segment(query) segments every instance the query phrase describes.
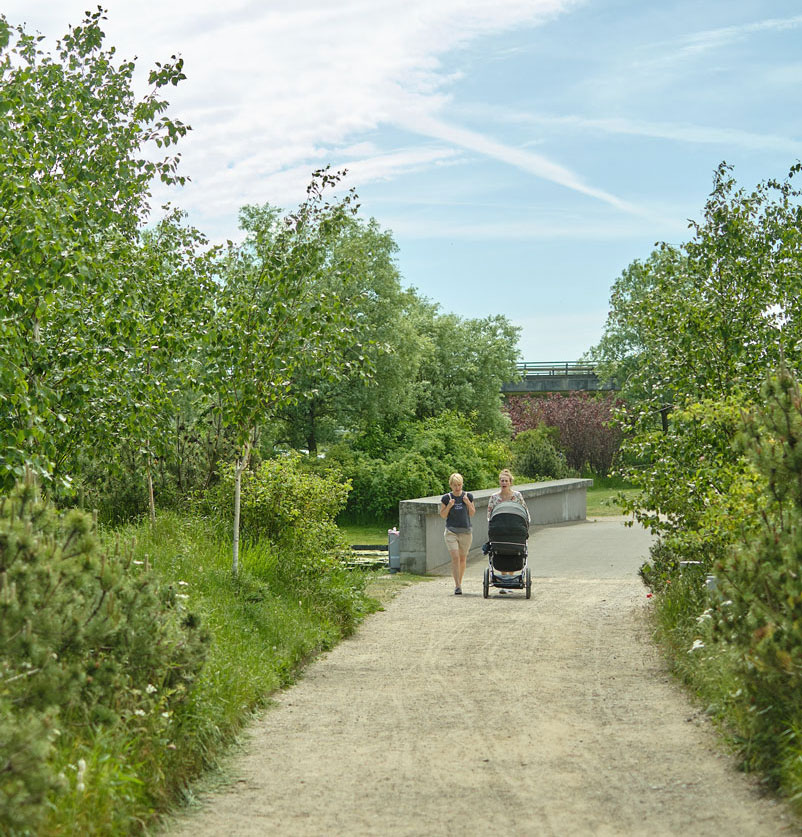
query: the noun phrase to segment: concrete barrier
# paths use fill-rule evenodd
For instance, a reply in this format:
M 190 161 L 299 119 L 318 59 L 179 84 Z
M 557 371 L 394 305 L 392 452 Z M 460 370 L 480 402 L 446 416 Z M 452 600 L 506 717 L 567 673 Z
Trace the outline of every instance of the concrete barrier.
M 441 495 L 399 501 L 400 558 L 402 571 L 418 574 L 449 572 L 450 556 L 446 548 L 443 536 L 445 524 L 439 513 Z M 564 479 L 553 481 L 515 485 L 514 488 L 522 493 L 527 504 L 533 526 L 586 519 L 586 490 L 593 485 L 592 479 Z M 468 487 L 474 498 L 476 513 L 472 520 L 473 530 L 473 543 L 469 561 L 481 554 L 481 546 L 487 539 L 487 508 L 489 497 L 499 489 L 472 490 Z

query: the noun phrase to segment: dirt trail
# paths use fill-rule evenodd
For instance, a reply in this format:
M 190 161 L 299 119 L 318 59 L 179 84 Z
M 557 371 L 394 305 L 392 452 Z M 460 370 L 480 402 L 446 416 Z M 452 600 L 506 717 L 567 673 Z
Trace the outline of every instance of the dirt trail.
M 735 771 L 732 759 L 718 747 L 707 719 L 691 707 L 668 673 L 649 640 L 644 615 L 646 592 L 634 571 L 648 546 L 641 535 L 611 522 L 545 529 L 535 535 L 532 565 L 537 574 L 529 602 L 520 594 L 481 598 L 481 562 L 469 567 L 463 597 L 453 597 L 450 579 L 410 586 L 347 641 L 313 664 L 299 683 L 278 696 L 277 703 L 253 727 L 246 746 L 234 764 L 232 781 L 176 823 L 171 835 L 327 835 L 688 835 L 692 836 L 802 834 L 783 806 L 759 795 L 755 781 Z

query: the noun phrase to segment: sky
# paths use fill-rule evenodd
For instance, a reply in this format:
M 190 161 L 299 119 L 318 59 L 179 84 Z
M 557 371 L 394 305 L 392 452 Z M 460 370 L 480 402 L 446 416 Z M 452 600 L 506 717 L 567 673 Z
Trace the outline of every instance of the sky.
M 214 241 L 239 238 L 238 211 L 242 205 L 270 203 L 291 210 L 302 201 L 313 170 L 328 165 L 349 170 L 344 184 L 358 193 L 362 214 L 393 233 L 402 283 L 462 318 L 502 314 L 521 329 L 519 351 L 524 361 L 576 360 L 602 337 L 613 283 L 633 260 L 647 258 L 657 241 L 679 244 L 690 239 L 689 219 L 699 219 L 717 166 L 726 160 L 745 189 L 769 178 L 783 178 L 802 155 L 802 4 L 797 0 L 434 0 L 227 0 L 107 0 L 106 45 L 114 45 L 121 59 L 137 58 L 139 90 L 145 93 L 147 70 L 180 54 L 188 80 L 167 91 L 171 115 L 193 127 L 179 147 L 188 184 L 154 196 L 187 210 L 190 222 Z M 44 34 L 46 48 L 81 19 L 88 0 L 4 0 L 2 12 L 10 22 Z

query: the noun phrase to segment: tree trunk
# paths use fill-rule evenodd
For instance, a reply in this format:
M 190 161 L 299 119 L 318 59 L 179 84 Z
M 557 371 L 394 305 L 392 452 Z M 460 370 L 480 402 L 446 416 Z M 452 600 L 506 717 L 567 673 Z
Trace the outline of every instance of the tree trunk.
M 314 398 L 310 402 L 308 413 L 308 422 L 306 438 L 306 444 L 309 454 L 316 455 L 317 453 L 317 442 L 315 428 L 315 423 L 316 415 Z
M 670 406 L 664 406 L 660 408 L 661 421 L 662 429 L 663 433 L 668 433 L 669 424 L 668 417 L 669 419 Z
M 149 510 L 151 525 L 155 525 L 156 517 L 153 485 L 152 468 L 152 464 L 150 455 L 148 455 L 147 462 L 147 480 L 149 504 Z
M 245 444 L 242 457 L 237 462 L 235 468 L 234 520 L 233 529 L 233 551 L 232 574 L 236 577 L 238 574 L 239 552 L 240 510 L 241 502 L 241 476 L 243 471 L 247 468 L 249 460 L 251 443 L 250 441 Z

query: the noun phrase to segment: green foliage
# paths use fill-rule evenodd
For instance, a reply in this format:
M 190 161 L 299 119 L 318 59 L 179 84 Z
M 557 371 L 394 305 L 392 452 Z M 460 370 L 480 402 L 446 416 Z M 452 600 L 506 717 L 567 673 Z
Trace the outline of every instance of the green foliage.
M 471 420 L 454 412 L 445 412 L 432 418 L 408 424 L 394 447 L 375 457 L 355 450 L 344 444 L 332 446 L 325 461 L 334 465 L 350 478 L 353 488 L 348 500 L 346 516 L 354 521 L 381 520 L 390 522 L 397 519 L 399 500 L 436 495 L 448 490 L 448 477 L 456 470 L 464 476 L 466 490 L 474 490 L 495 485 L 498 471 L 510 462 L 509 446 L 490 434 L 476 435 Z
M 184 79 L 180 58 L 151 74 L 152 91 L 140 101 L 133 94 L 134 62 L 117 60 L 113 49 L 103 49 L 102 12 L 93 12 L 59 42 L 56 58 L 40 49 L 40 39 L 2 21 L 7 38 L 0 54 L 0 153 L 0 292 L 5 304 L 0 326 L 0 483 L 9 488 L 28 466 L 49 479 L 59 452 L 59 437 L 100 390 L 91 361 L 97 358 L 94 323 L 81 320 L 75 300 L 115 299 L 109 291 L 148 211 L 149 184 L 155 176 L 166 182 L 182 182 L 176 174 L 177 156 L 154 159 L 155 147 L 172 146 L 188 128 L 164 116 L 166 104 L 159 96 L 161 88 Z M 93 319 L 103 318 L 102 309 L 95 309 Z
M 564 455 L 555 445 L 554 439 L 557 431 L 544 425 L 540 425 L 535 428 L 520 432 L 513 440 L 511 446 L 514 472 L 533 481 L 541 480 L 562 479 L 568 476 L 570 472 Z
M 719 610 L 719 624 L 722 640 L 739 648 L 739 667 L 752 707 L 751 730 L 755 738 L 747 749 L 747 756 L 776 779 L 779 756 L 787 746 L 790 726 L 802 724 L 799 697 L 802 686 L 802 469 L 802 395 L 797 381 L 786 371 L 766 383 L 763 392 L 764 406 L 749 415 L 738 445 L 761 476 L 762 501 L 754 510 L 759 526 L 745 531 L 741 547 L 735 552 L 721 558 L 716 567 L 722 594 L 729 602 Z
M 132 611 L 111 633 L 93 625 L 96 619 L 108 627 L 109 608 L 104 604 L 95 616 L 80 610 L 86 599 L 70 604 L 68 594 L 51 590 L 60 609 L 40 609 L 19 636 L 9 636 L 19 621 L 8 616 L 10 570 L 3 576 L 0 660 L 0 761 L 5 767 L 0 782 L 0 832 L 12 834 L 127 834 L 135 823 L 147 825 L 182 793 L 188 782 L 213 764 L 274 690 L 292 681 L 299 667 L 312 655 L 345 637 L 376 604 L 365 596 L 366 576 L 326 561 L 313 561 L 304 542 L 274 546 L 264 541 L 243 547 L 243 568 L 236 580 L 230 576 L 228 542 L 218 539 L 207 521 L 165 513 L 152 527 L 148 522 L 122 531 L 118 537 L 137 543 L 126 557 L 114 558 L 115 537 L 107 535 L 107 546 L 98 545 L 96 535 L 78 526 L 87 519 L 78 512 L 60 515 L 32 495 L 25 501 L 30 513 L 10 519 L 11 500 L 5 501 L 0 536 L 2 561 L 14 544 L 35 542 L 62 556 L 59 577 L 66 588 L 65 547 L 70 538 L 73 559 L 90 565 L 79 573 L 77 597 L 95 588 L 95 602 L 103 573 L 128 563 L 129 585 L 112 584 L 105 601 L 114 594 L 113 613 Z M 84 657 L 77 639 L 70 650 L 54 642 L 76 624 L 83 627 Z M 25 570 L 25 582 L 33 595 L 46 573 L 38 560 Z M 197 651 L 206 662 L 189 683 L 185 659 Z M 188 624 L 202 622 L 213 641 L 199 645 L 200 631 Z M 44 649 L 47 628 L 50 648 L 64 649 L 56 661 Z M 92 649 L 87 643 L 89 634 L 104 641 L 102 647 Z M 144 580 L 155 593 L 150 598 L 139 589 Z M 184 640 L 174 647 L 171 637 L 177 629 Z M 56 675 L 59 689 L 46 684 Z M 99 688 L 115 690 L 101 698 Z M 33 659 L 47 667 L 39 672 Z M 69 706 L 56 708 L 68 696 Z
M 452 314 L 437 316 L 436 307 L 427 310 L 421 309 L 419 326 L 427 337 L 428 348 L 424 350 L 417 382 L 417 417 L 423 419 L 439 415 L 445 410 L 456 412 L 469 419 L 475 431 L 500 435 L 509 434 L 509 421 L 502 411 L 501 384 L 517 379 L 517 344 L 519 329 L 502 316 L 463 320 Z
M 31 479 L 0 502 L 0 721 L 3 725 L 0 749 L 0 825 L 9 829 L 36 825 L 46 813 L 43 795 L 64 793 L 65 787 L 51 763 L 56 734 L 64 741 L 87 727 L 128 727 L 132 736 L 147 725 L 160 736 L 168 736 L 172 715 L 185 700 L 205 658 L 207 637 L 174 588 L 161 586 L 146 562 L 134 562 L 132 552 L 100 550 L 89 516 L 75 510 L 60 516 L 50 504 L 40 500 Z
M 300 454 L 294 453 L 288 456 L 262 462 L 254 468 L 243 472 L 241 480 L 241 530 L 243 537 L 253 543 L 264 540 L 280 548 L 289 548 L 310 554 L 309 560 L 322 561 L 331 567 L 346 547 L 334 522 L 335 518 L 345 506 L 351 485 L 337 471 L 330 469 L 313 472 L 303 466 Z M 233 515 L 233 485 L 235 477 L 233 466 L 223 466 L 220 483 L 206 494 L 201 506 L 211 512 L 219 531 L 228 533 Z
M 415 381 L 425 340 L 413 315 L 422 304 L 413 291 L 403 289 L 395 258 L 398 248 L 390 233 L 382 230 L 374 219 L 364 222 L 357 218 L 348 218 L 331 242 L 328 260 L 330 268 L 318 281 L 321 289 L 337 298 L 351 314 L 354 332 L 354 344 L 347 354 L 354 370 L 340 379 L 333 381 L 311 370 L 297 370 L 293 380 L 296 402 L 281 409 L 283 440 L 295 447 L 317 452 L 319 444 L 333 441 L 341 427 L 389 426 L 412 415 L 415 408 Z M 370 377 L 358 373 L 370 369 Z
M 798 768 L 802 753 L 799 695 L 802 675 L 802 583 L 799 571 L 802 554 L 802 399 L 797 381 L 785 370 L 765 384 L 760 397 L 765 406 L 741 411 L 737 423 L 727 422 L 729 455 L 737 458 L 740 474 L 727 485 L 719 482 L 719 488 L 729 496 L 714 506 L 715 494 L 706 494 L 710 509 L 684 521 L 686 527 L 699 520 L 703 538 L 696 540 L 681 529 L 665 531 L 667 536 L 656 544 L 642 574 L 656 594 L 658 635 L 669 652 L 674 669 L 699 693 L 710 713 L 722 719 L 743 758 L 744 767 L 761 770 L 772 785 L 781 789 L 798 804 L 802 796 L 802 777 Z M 712 596 L 705 587 L 705 574 L 713 571 L 718 589 Z M 701 563 L 681 565 L 691 555 Z
M 765 376 L 784 362 L 797 369 L 802 361 L 802 312 L 798 290 L 802 281 L 802 204 L 793 180 L 801 168 L 795 164 L 784 183 L 769 179 L 750 192 L 738 188 L 729 165 L 722 163 L 715 173 L 713 190 L 698 221 L 691 222 L 692 239 L 678 247 L 663 244 L 645 261 L 634 261 L 614 284 L 604 337 L 587 355 L 598 367 L 601 375 L 616 378 L 629 409 L 622 417 L 625 434 L 660 427 L 667 430 L 673 407 L 695 401 L 739 398 L 745 402 L 756 400 Z
M 633 495 L 622 496 L 621 506 L 642 525 L 660 537 L 668 562 L 659 572 L 668 571 L 677 561 L 701 561 L 708 567 L 727 554 L 744 527 L 748 527 L 754 519 L 752 514 L 756 501 L 755 475 L 735 449 L 734 443 L 746 405 L 735 397 L 722 401 L 703 401 L 675 411 L 667 434 L 657 429 L 642 433 L 627 444 L 637 463 L 623 468 L 622 473 L 638 491 Z

